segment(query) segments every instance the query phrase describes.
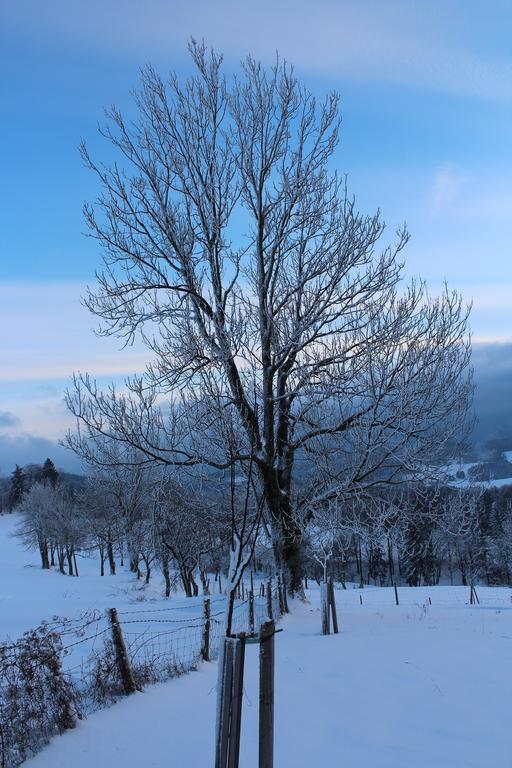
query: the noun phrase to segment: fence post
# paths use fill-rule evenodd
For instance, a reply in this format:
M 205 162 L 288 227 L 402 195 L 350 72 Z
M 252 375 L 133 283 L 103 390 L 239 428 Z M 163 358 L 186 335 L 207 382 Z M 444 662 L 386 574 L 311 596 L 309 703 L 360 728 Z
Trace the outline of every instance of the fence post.
M 137 688 L 129 661 L 116 609 L 111 607 L 108 611 L 111 626 L 113 643 L 116 657 L 116 662 L 124 691 L 127 695 L 136 692 Z
M 329 613 L 328 590 L 328 586 L 326 581 L 322 581 L 320 585 L 321 618 L 322 622 L 322 634 L 326 635 L 330 634 L 330 617 Z
M 282 577 L 282 581 L 283 599 L 285 613 L 289 613 L 289 610 L 287 598 L 287 584 L 285 575 L 283 573 Z
M 259 702 L 259 768 L 273 768 L 274 720 L 274 642 L 275 626 L 272 620 L 262 624 L 260 630 L 260 679 Z
M 255 627 L 254 608 L 254 593 L 252 588 L 249 593 L 249 628 L 250 634 L 254 634 Z
M 398 593 L 397 586 L 396 582 L 394 582 L 394 586 L 395 600 L 397 607 L 399 604 L 399 598 Z
M 282 579 L 280 574 L 278 574 L 277 577 L 278 600 L 279 602 L 279 610 L 281 617 L 285 612 L 284 602 L 283 591 Z
M 266 589 L 267 597 L 267 608 L 268 618 L 273 621 L 273 616 L 272 593 L 272 578 L 269 578 L 267 585 L 267 591 Z
M 211 599 L 207 598 L 204 601 L 204 621 L 203 640 L 201 652 L 202 659 L 205 661 L 209 661 L 210 633 L 210 619 L 211 615 L 210 600 Z
M 332 577 L 330 577 L 328 582 L 329 600 L 330 605 L 332 614 L 333 628 L 333 632 L 338 635 L 338 626 L 336 605 L 335 600 L 334 585 Z

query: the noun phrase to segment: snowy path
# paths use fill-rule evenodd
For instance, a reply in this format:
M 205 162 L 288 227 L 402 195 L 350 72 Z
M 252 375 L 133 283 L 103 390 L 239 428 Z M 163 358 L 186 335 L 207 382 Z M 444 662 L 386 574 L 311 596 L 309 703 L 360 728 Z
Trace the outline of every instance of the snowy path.
M 285 631 L 276 636 L 276 768 L 308 768 L 315 765 L 349 768 L 374 765 L 380 768 L 449 768 L 458 765 L 468 768 L 510 768 L 512 764 L 512 731 L 510 727 L 509 702 L 512 679 L 512 614 L 509 590 L 496 590 L 496 607 L 465 607 L 462 590 L 439 587 L 433 590 L 401 590 L 407 605 L 393 606 L 388 589 L 365 593 L 374 605 L 357 605 L 355 591 L 336 593 L 343 631 L 339 636 L 321 637 L 318 632 L 320 622 L 313 592 L 313 606 L 295 606 L 294 614 L 281 623 Z M 206 768 L 213 764 L 216 664 L 205 664 L 196 672 L 147 690 L 107 710 L 93 714 L 74 731 L 55 739 L 51 745 L 26 765 L 32 768 L 103 768 L 137 768 L 141 765 L 184 768 Z M 241 768 L 257 766 L 257 646 L 247 647 Z M 434 604 L 424 611 L 420 606 L 428 592 Z

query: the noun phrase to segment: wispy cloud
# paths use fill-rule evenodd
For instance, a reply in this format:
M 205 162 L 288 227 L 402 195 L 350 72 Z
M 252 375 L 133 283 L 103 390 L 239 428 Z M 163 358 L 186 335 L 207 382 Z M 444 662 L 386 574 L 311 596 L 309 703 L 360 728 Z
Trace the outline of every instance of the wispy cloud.
M 315 3 L 305 0 L 261 0 L 257 3 L 243 3 L 238 0 L 172 0 L 124 1 L 122 13 L 114 0 L 91 0 L 86 4 L 70 4 L 65 0 L 56 0 L 42 4 L 34 0 L 20 0 L 4 5 L 3 27 L 34 34 L 63 45 L 91 48 L 105 56 L 123 56 L 141 61 L 156 57 L 179 57 L 189 36 L 203 37 L 231 57 L 240 57 L 250 52 L 269 61 L 277 50 L 302 69 L 362 81 L 381 82 L 508 102 L 512 101 L 512 72 L 508 57 L 495 51 L 476 48 L 465 34 L 466 26 L 460 23 L 460 14 L 468 15 L 467 3 L 412 3 L 407 0 L 319 0 Z M 481 22 L 488 23 L 489 10 L 481 6 Z M 479 10 L 472 8 L 478 24 Z
M 457 200 L 469 180 L 468 176 L 454 165 L 450 163 L 445 163 L 436 170 L 432 191 L 432 208 L 434 213 L 438 214 L 450 208 Z
M 85 285 L 71 283 L 0 283 L 0 325 L 2 329 L 0 348 L 0 382 L 57 379 L 68 377 L 77 370 L 100 376 L 129 374 L 143 370 L 148 354 L 141 346 L 121 349 L 119 340 L 98 337 L 93 334 L 94 319 L 80 303 L 80 296 L 84 293 Z

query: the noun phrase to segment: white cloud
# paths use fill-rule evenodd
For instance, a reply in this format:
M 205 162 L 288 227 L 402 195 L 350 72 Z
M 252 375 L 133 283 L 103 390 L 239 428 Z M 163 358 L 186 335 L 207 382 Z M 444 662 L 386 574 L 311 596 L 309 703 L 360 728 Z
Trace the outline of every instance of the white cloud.
M 435 175 L 432 191 L 432 209 L 435 214 L 443 213 L 447 209 L 451 208 L 458 199 L 469 179 L 462 171 L 452 164 L 446 163 L 438 168 Z

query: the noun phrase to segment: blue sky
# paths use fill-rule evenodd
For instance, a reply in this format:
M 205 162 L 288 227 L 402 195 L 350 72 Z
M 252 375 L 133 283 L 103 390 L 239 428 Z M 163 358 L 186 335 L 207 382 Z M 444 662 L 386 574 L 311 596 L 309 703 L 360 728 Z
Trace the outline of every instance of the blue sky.
M 184 74 L 190 69 L 185 46 L 190 35 L 203 39 L 225 53 L 228 71 L 247 53 L 271 63 L 276 50 L 295 65 L 298 75 L 319 95 L 334 87 L 342 96 L 343 131 L 335 164 L 345 173 L 362 209 L 372 211 L 379 206 L 391 230 L 406 220 L 413 237 L 406 253 L 408 274 L 425 276 L 435 291 L 445 279 L 474 303 L 472 326 L 476 340 L 501 344 L 512 339 L 512 260 L 510 256 L 510 222 L 512 218 L 512 52 L 512 3 L 503 1 L 323 0 L 317 2 L 262 0 L 257 3 L 204 0 L 90 0 L 86 3 L 60 0 L 4 0 L 0 8 L 1 161 L 0 250 L 0 472 L 9 471 L 17 450 L 30 451 L 34 440 L 56 440 L 68 423 L 61 395 L 72 370 L 86 370 L 107 380 L 143 368 L 144 350 L 119 351 L 114 341 L 96 338 L 90 331 L 95 322 L 78 303 L 86 283 L 91 281 L 101 258 L 93 242 L 83 238 L 82 203 L 97 192 L 95 179 L 82 168 L 77 149 L 81 136 L 87 139 L 94 155 L 109 156 L 94 132 L 104 106 L 114 103 L 130 112 L 130 89 L 136 85 L 140 66 L 150 61 L 162 72 L 172 69 Z

